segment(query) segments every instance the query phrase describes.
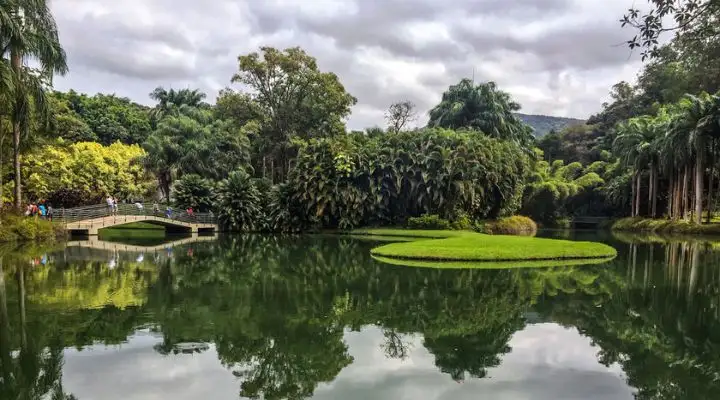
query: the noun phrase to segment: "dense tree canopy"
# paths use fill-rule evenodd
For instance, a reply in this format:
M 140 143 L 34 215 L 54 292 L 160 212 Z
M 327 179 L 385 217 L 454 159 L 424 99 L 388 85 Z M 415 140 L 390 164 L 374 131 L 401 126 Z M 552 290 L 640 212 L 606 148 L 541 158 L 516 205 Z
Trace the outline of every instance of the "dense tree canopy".
M 153 181 L 143 167 L 141 161 L 146 153 L 137 145 L 126 145 L 119 143 L 107 146 L 92 142 L 64 143 L 60 140 L 34 149 L 26 155 L 24 173 L 27 196 L 33 201 L 46 200 L 53 202 L 56 207 L 66 206 L 70 207 L 82 204 L 99 204 L 106 195 L 116 196 L 122 199 L 145 199 L 156 189 Z

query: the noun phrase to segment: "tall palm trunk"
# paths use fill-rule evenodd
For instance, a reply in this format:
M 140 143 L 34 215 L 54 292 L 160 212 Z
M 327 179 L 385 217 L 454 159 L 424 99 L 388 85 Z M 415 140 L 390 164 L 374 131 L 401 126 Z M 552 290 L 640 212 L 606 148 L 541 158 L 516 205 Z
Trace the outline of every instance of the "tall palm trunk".
M 657 168 L 653 163 L 653 179 L 652 202 L 652 207 L 651 214 L 652 218 L 657 218 L 657 201 L 658 195 L 659 177 L 659 173 Z
M 648 213 L 652 219 L 655 217 L 655 202 L 653 201 L 655 197 L 655 168 L 654 164 L 651 164 L 649 173 L 648 182 Z
M 641 173 L 637 173 L 636 183 L 636 195 L 635 202 L 636 202 L 635 206 L 636 216 L 640 216 L 641 192 Z
M 3 158 L 5 137 L 4 126 L 2 118 L 0 118 L 0 210 L 4 209 L 3 193 L 4 195 L 3 186 Z
M 708 224 L 711 222 L 714 210 L 714 206 L 713 201 L 714 203 L 713 195 L 714 187 L 714 163 L 712 163 L 710 167 L 708 183 L 707 206 L 707 214 L 706 221 Z
M 14 187 L 15 202 L 15 206 L 18 210 L 22 209 L 21 167 L 20 145 L 21 135 L 21 128 L 19 118 L 19 114 L 17 109 L 20 105 L 17 96 L 13 99 L 15 102 L 15 109 L 13 113 L 12 123 L 13 137 L 13 151 L 14 175 L 15 189 Z M 21 70 L 22 57 L 17 51 L 13 50 L 11 53 L 11 67 L 17 79 L 21 75 Z
M 703 149 L 698 149 L 697 154 L 696 160 L 695 175 L 695 223 L 702 224 L 703 197 L 704 177 L 703 152 L 701 150 Z
M 682 205 L 681 214 L 683 219 L 687 219 L 688 203 L 688 187 L 689 173 L 687 164 L 684 168 L 683 180 L 682 195 Z
M 679 219 L 681 215 L 682 205 L 682 188 L 681 175 L 680 170 L 676 171 L 675 190 L 675 209 L 674 216 L 675 220 Z
M 669 180 L 668 191 L 668 195 L 667 214 L 670 219 L 673 219 L 674 217 L 673 209 L 674 205 L 674 189 L 675 183 L 674 174 L 673 176 L 672 172 Z

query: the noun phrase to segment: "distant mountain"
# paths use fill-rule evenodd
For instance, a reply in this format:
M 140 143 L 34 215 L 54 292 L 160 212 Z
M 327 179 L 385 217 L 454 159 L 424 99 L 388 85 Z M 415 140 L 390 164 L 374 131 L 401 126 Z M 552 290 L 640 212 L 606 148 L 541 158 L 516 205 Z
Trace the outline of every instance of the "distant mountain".
M 533 115 L 517 113 L 515 114 L 525 123 L 533 127 L 535 131 L 534 134 L 536 138 L 541 138 L 554 129 L 554 130 L 559 131 L 570 125 L 581 124 L 585 124 L 584 120 L 569 118 L 540 115 Z

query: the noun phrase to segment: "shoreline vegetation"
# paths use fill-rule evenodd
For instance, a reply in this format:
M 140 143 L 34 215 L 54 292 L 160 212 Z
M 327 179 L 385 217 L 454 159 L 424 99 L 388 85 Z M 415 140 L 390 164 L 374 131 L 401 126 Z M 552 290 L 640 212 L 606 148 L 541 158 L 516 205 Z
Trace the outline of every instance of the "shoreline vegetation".
M 636 217 L 634 218 L 626 218 L 618 220 L 612 224 L 611 230 L 625 232 L 654 233 L 679 234 L 706 235 L 720 235 L 720 223 L 711 223 L 699 224 L 694 222 L 681 220 L 656 219 Z
M 466 231 L 383 229 L 361 229 L 352 231 L 352 235 L 361 235 L 380 238 L 399 237 L 404 241 L 379 246 L 371 250 L 371 255 L 383 261 L 390 259 L 404 265 L 430 266 L 431 263 L 441 264 L 448 261 L 447 267 L 482 267 L 482 265 L 471 265 L 477 263 L 490 262 L 489 267 L 497 263 L 521 266 L 547 266 L 553 264 L 572 262 L 607 260 L 614 258 L 617 254 L 616 249 L 601 243 L 585 242 L 518 236 L 490 235 Z M 407 238 L 416 238 L 412 241 L 407 241 Z

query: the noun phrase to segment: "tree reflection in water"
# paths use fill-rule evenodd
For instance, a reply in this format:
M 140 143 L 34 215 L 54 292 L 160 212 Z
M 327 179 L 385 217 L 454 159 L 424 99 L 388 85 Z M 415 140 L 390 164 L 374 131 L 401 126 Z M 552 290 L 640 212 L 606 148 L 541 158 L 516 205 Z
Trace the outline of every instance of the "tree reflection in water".
M 56 263 L 62 253 L 57 253 L 46 267 L 36 266 L 17 277 L 19 267 L 5 268 L 0 294 L 3 394 L 61 392 L 62 348 L 120 343 L 142 326 L 162 336 L 162 342 L 155 346 L 159 356 L 190 349 L 203 352 L 206 347 L 192 344 L 214 343 L 220 362 L 239 379 L 241 397 L 274 399 L 310 397 L 321 382 L 331 382 L 353 361 L 344 334 L 371 326 L 381 327 L 384 339 L 381 349 L 388 358 L 409 359 L 412 349 L 409 339 L 420 336 L 422 345 L 431 353 L 438 370 L 457 380 L 487 377 L 490 368 L 500 365 L 514 333 L 523 329 L 531 312 L 541 319 L 575 327 L 599 346 L 598 361 L 606 365 L 620 364 L 640 399 L 703 398 L 719 393 L 720 354 L 719 299 L 720 273 L 716 267 L 720 253 L 704 242 L 640 243 L 634 238 L 621 238 L 630 244 L 618 244 L 622 255 L 609 265 L 540 269 L 490 270 L 436 270 L 383 265 L 369 258 L 371 243 L 341 238 L 251 236 L 231 236 L 217 242 L 192 245 L 192 251 L 175 251 L 172 257 L 126 260 L 111 269 L 101 261 Z

